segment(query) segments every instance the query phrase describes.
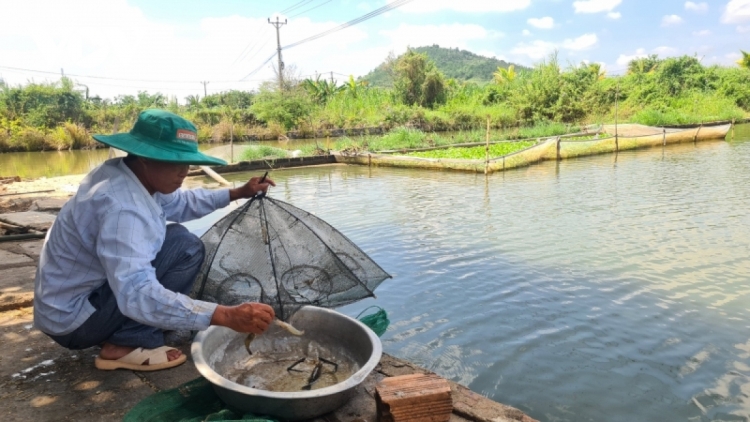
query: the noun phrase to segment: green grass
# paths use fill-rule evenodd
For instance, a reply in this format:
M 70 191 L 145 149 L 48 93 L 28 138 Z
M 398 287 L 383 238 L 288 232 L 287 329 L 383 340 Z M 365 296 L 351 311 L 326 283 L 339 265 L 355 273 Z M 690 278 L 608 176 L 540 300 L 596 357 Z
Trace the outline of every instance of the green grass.
M 648 106 L 638 111 L 630 118 L 630 122 L 653 126 L 697 124 L 695 123 L 739 119 L 745 118 L 746 113 L 729 98 L 721 97 L 717 95 L 708 95 L 700 93 L 690 93 L 670 100 L 666 106 Z
M 255 146 L 244 151 L 239 160 L 240 161 L 249 161 L 262 159 L 277 158 L 283 158 L 288 156 L 287 151 L 283 150 L 283 149 L 266 146 L 260 145 L 262 146 Z
M 451 147 L 444 149 L 408 153 L 404 155 L 425 158 L 448 159 L 486 159 L 486 146 L 478 146 L 476 147 Z M 523 141 L 521 142 L 511 142 L 495 144 L 490 145 L 490 157 L 493 158 L 504 156 L 524 149 L 534 145 L 536 143 L 529 141 Z

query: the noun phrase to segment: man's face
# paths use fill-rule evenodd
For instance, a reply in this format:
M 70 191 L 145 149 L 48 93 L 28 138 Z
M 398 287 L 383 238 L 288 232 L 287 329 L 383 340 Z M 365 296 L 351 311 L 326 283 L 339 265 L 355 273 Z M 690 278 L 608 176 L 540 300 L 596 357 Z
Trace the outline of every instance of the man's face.
M 146 179 L 147 184 L 146 188 L 150 191 L 157 192 L 164 194 L 168 194 L 173 192 L 180 188 L 188 172 L 189 168 L 189 164 L 177 164 L 141 158 L 145 167 L 144 175 Z

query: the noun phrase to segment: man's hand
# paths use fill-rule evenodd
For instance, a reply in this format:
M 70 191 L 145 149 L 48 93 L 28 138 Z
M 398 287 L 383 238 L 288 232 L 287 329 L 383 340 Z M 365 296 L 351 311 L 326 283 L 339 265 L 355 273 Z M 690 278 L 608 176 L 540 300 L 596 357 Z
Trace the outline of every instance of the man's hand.
M 211 325 L 215 325 L 224 326 L 239 332 L 248 333 L 260 334 L 264 332 L 275 318 L 275 314 L 273 308 L 265 304 L 251 302 L 253 303 L 245 303 L 235 306 L 226 306 L 218 305 L 211 319 Z
M 252 198 L 259 192 L 267 192 L 269 186 L 276 186 L 274 181 L 266 177 L 261 184 L 262 177 L 253 177 L 244 185 L 238 188 L 230 189 L 230 201 L 245 198 Z

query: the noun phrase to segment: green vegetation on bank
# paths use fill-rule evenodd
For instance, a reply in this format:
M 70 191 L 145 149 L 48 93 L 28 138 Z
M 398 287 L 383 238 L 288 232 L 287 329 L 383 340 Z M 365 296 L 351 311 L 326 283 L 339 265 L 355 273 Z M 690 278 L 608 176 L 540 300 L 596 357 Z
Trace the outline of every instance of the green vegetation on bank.
M 387 136 L 336 139 L 335 146 L 318 146 L 302 154 L 312 154 L 326 149 L 365 148 L 375 151 L 483 141 L 488 119 L 494 132 L 493 140 L 543 137 L 574 131 L 583 125 L 614 122 L 616 109 L 619 122 L 633 122 L 651 125 L 671 125 L 746 118 L 750 113 L 750 69 L 739 67 L 705 66 L 694 56 L 662 58 L 653 56 L 632 60 L 627 75 L 608 77 L 598 64 L 560 65 L 554 54 L 531 69 L 497 68 L 491 73 L 492 82 L 480 84 L 448 77 L 425 54 L 412 50 L 391 62 L 392 88 L 378 88 L 350 77 L 343 85 L 323 79 L 296 80 L 293 75 L 285 75 L 285 85 L 281 88 L 270 82 L 253 92 L 231 91 L 202 97 L 190 96 L 182 103 L 158 93 L 118 96 L 111 100 L 88 96 L 72 79 L 64 78 L 53 84 L 30 83 L 24 86 L 10 86 L 0 81 L 0 151 L 56 150 L 97 147 L 89 134 L 128 130 L 141 110 L 154 107 L 168 109 L 184 116 L 197 124 L 199 142 L 212 144 L 251 138 L 272 139 L 291 131 L 311 135 L 320 132 L 325 137 L 336 128 L 386 128 Z M 471 141 L 438 136 L 441 131 L 457 131 L 464 136 L 473 136 Z M 512 135 L 497 136 L 500 127 Z
M 473 160 L 484 159 L 488 156 L 487 151 L 485 146 L 476 146 L 478 147 L 457 148 L 451 147 L 444 149 L 408 153 L 404 155 L 427 158 L 448 159 L 471 159 Z M 525 149 L 534 145 L 536 143 L 529 141 L 522 141 L 520 142 L 508 142 L 491 144 L 489 148 L 489 156 L 490 158 L 503 156 Z

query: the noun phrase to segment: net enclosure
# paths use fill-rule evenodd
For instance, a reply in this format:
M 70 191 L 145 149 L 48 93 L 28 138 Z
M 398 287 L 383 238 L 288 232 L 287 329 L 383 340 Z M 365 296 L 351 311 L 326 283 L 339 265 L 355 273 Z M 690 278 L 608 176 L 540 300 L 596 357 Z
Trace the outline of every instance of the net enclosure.
M 288 203 L 261 194 L 251 199 L 216 223 L 201 237 L 206 249 L 206 257 L 190 296 L 225 305 L 235 305 L 245 302 L 261 302 L 272 306 L 279 319 L 286 320 L 305 304 L 332 308 L 352 303 L 374 295 L 375 288 L 390 276 L 365 253 L 344 235 L 321 219 Z

